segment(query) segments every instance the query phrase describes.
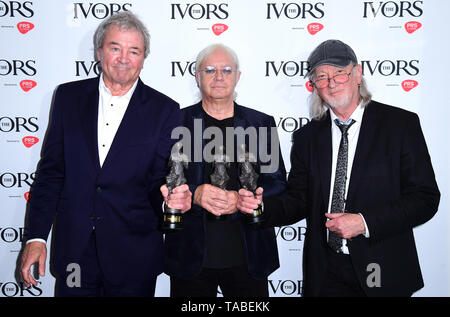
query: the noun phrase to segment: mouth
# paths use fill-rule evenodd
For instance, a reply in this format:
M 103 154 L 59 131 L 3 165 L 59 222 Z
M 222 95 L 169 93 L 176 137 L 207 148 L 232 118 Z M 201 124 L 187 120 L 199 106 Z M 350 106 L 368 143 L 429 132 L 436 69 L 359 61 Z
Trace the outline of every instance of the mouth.
M 332 95 L 336 95 L 341 94 L 343 90 L 335 90 L 333 91 L 329 91 L 329 94 Z
M 128 69 L 130 68 L 128 64 L 116 64 L 112 66 L 115 68 L 118 69 Z

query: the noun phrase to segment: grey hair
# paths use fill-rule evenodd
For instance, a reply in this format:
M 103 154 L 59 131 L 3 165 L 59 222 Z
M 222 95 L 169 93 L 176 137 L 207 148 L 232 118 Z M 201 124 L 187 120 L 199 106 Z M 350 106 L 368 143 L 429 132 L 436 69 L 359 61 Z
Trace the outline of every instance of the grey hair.
M 147 29 L 144 24 L 140 21 L 136 15 L 131 12 L 127 11 L 123 11 L 113 15 L 107 19 L 102 22 L 97 28 L 94 34 L 93 40 L 94 46 L 94 52 L 95 60 L 97 60 L 97 52 L 99 48 L 103 47 L 104 42 L 106 34 L 110 27 L 114 26 L 118 26 L 122 30 L 135 30 L 141 34 L 143 38 L 144 44 L 144 55 L 145 59 L 149 54 L 150 50 L 150 35 Z
M 195 65 L 195 69 L 196 75 L 200 76 L 200 67 L 203 62 L 215 51 L 218 50 L 223 50 L 229 55 L 236 66 L 236 77 L 240 71 L 240 66 L 238 57 L 236 53 L 229 47 L 223 44 L 217 43 L 216 44 L 212 44 L 206 47 L 199 52 L 196 59 Z M 236 100 L 238 94 L 234 91 L 233 95 L 233 99 Z M 198 81 L 198 85 L 200 89 L 201 88 L 199 83 Z
M 239 72 L 240 70 L 239 60 L 236 53 L 230 48 L 227 46 L 223 44 L 217 43 L 218 44 L 213 44 L 208 46 L 198 53 L 196 60 L 195 71 L 199 73 L 200 67 L 200 66 L 206 58 L 210 56 L 215 50 L 219 49 L 224 51 L 231 57 L 233 61 L 236 65 L 236 72 Z
M 313 93 L 308 97 L 308 101 L 310 106 L 310 115 L 311 119 L 316 120 L 323 119 L 329 107 L 321 97 L 317 93 L 314 87 Z M 359 102 L 361 103 L 361 107 L 366 107 L 371 100 L 372 96 L 369 90 L 366 82 L 363 76 L 361 82 L 359 86 Z M 309 76 L 310 80 L 314 78 L 314 72 Z M 356 69 L 352 70 L 356 72 Z

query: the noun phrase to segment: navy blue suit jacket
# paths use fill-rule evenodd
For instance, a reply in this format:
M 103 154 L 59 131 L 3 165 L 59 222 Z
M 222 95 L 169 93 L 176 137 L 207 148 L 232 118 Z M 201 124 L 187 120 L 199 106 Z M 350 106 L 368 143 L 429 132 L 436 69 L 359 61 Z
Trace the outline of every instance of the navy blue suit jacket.
M 197 205 L 193 204 L 191 209 L 183 215 L 183 230 L 165 235 L 165 273 L 171 276 L 182 279 L 192 279 L 200 272 L 204 264 L 206 251 L 205 236 L 205 224 L 207 211 Z M 278 253 L 275 233 L 273 228 L 255 229 L 246 223 L 243 215 L 239 212 L 232 215 L 241 219 L 244 249 L 249 272 L 256 280 L 265 278 L 279 267 Z M 255 127 L 257 131 L 259 127 L 268 127 L 268 147 L 270 151 L 270 127 L 275 127 L 274 118 L 261 112 L 235 104 L 234 103 L 234 117 L 235 127 L 244 127 L 242 128 Z M 279 164 L 272 173 L 260 173 L 258 180 L 258 185 L 264 188 L 264 195 L 268 196 L 275 195 L 284 191 L 286 184 L 286 173 L 280 150 L 278 145 Z M 196 162 L 192 159 L 185 174 L 190 189 L 193 195 L 197 187 L 205 183 L 205 161 Z M 182 109 L 182 125 L 190 130 L 194 139 L 194 119 L 200 119 L 202 123 L 200 132 L 203 134 L 204 127 L 203 122 L 204 117 L 201 103 Z M 258 167 L 262 163 L 258 154 Z M 194 140 L 192 139 L 191 146 L 194 147 Z M 203 140 L 202 149 L 205 145 L 205 140 Z M 235 137 L 235 148 L 237 142 Z
M 437 212 L 440 196 L 424 137 L 421 130 L 418 116 L 412 112 L 371 101 L 364 112 L 350 178 L 346 203 L 347 212 L 359 213 L 363 215 L 368 227 L 370 239 L 360 235 L 349 240 L 347 244 L 354 269 L 362 287 L 368 296 L 409 296 L 415 291 L 424 286 L 414 239 L 413 228 L 428 221 Z M 268 224 L 277 225 L 287 225 L 306 218 L 307 230 L 304 244 L 303 265 L 304 296 L 318 296 L 327 273 L 327 231 L 325 225 L 329 198 L 332 161 L 331 121 L 329 112 L 324 119 L 312 121 L 294 133 L 291 154 L 291 168 L 288 179 L 288 190 L 281 196 L 264 198 Z M 366 282 L 371 279 L 370 273 L 375 272 L 372 265 L 378 265 L 381 283 L 377 286 Z
M 113 283 L 120 283 L 141 278 L 143 273 L 154 278 L 162 272 L 163 240 L 162 233 L 157 230 L 160 219 L 162 200 L 159 188 L 164 182 L 168 157 L 173 143 L 170 137 L 172 129 L 180 124 L 180 106 L 168 97 L 145 85 L 138 79 L 137 85 L 116 135 L 102 167 L 100 168 L 97 141 L 98 93 L 99 77 L 60 85 L 56 91 L 48 130 L 31 195 L 27 227 L 27 239 L 39 238 L 46 239 L 56 215 L 56 223 L 53 229 L 53 264 L 57 274 L 64 274 L 69 263 L 77 263 L 85 248 L 94 226 L 99 259 L 103 274 Z

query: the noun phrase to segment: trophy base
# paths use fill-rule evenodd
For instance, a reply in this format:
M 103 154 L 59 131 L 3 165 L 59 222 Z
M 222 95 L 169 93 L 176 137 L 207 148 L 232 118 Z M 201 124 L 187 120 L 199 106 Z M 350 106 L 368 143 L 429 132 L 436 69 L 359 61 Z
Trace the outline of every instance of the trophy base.
M 164 213 L 163 222 L 161 228 L 162 230 L 169 231 L 175 231 L 180 230 L 183 228 L 182 221 L 182 215 L 181 210 L 170 208 L 166 206 L 164 206 Z
M 167 231 L 178 231 L 183 229 L 183 225 L 180 223 L 163 223 L 163 225 L 161 227 L 162 230 Z
M 264 214 L 262 210 L 262 206 L 261 205 L 256 209 L 254 209 L 252 214 L 248 214 L 246 217 L 246 220 L 247 224 L 254 225 L 256 226 L 264 222 Z

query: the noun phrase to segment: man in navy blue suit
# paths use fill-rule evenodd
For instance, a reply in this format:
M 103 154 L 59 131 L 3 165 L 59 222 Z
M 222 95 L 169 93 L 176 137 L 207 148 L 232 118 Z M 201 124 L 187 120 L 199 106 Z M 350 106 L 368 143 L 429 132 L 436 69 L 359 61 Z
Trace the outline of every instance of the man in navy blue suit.
M 195 105 L 182 109 L 182 124 L 188 133 L 183 138 L 185 150 L 190 150 L 191 162 L 185 174 L 193 198 L 192 209 L 183 214 L 183 230 L 165 235 L 165 273 L 171 277 L 171 297 L 194 296 L 216 297 L 219 285 L 223 296 L 268 296 L 268 276 L 279 267 L 276 237 L 273 228 L 258 229 L 245 221 L 245 215 L 237 211 L 238 190 L 242 186 L 239 180 L 240 167 L 237 161 L 240 153 L 253 153 L 255 167 L 259 174 L 258 185 L 265 187 L 265 195 L 270 196 L 281 192 L 285 189 L 286 177 L 285 170 L 279 147 L 274 117 L 234 103 L 235 87 L 240 77 L 239 64 L 236 54 L 229 48 L 223 45 L 217 44 L 207 47 L 199 53 L 196 63 L 196 80 L 203 99 Z M 240 139 L 239 131 L 249 133 L 247 140 Z M 220 164 L 220 158 L 225 158 L 227 168 Z M 167 197 L 167 188 L 162 188 L 163 195 Z M 253 146 L 260 146 L 256 152 L 251 150 Z M 254 134 L 250 136 L 252 129 Z
M 54 220 L 53 235 L 54 240 L 52 264 L 57 278 L 56 295 L 61 296 L 154 296 L 156 277 L 163 271 L 163 234 L 157 230 L 160 220 L 162 200 L 159 189 L 164 182 L 168 157 L 174 141 L 170 137 L 172 129 L 180 124 L 180 106 L 171 99 L 146 85 L 138 78 L 149 51 L 149 34 L 142 22 L 130 12 L 122 12 L 112 16 L 100 24 L 94 35 L 95 54 L 103 69 L 100 77 L 60 85 L 56 91 L 48 130 L 30 200 L 27 228 L 27 244 L 23 252 L 21 274 L 26 285 L 37 283 L 29 271 L 32 263 L 39 262 L 39 275 L 45 275 L 46 241 Z M 186 210 L 190 208 L 190 194 L 188 186 L 175 188 L 170 207 Z
M 352 48 L 339 40 L 327 40 L 314 49 L 308 58 L 310 78 L 314 89 L 311 99 L 311 122 L 294 133 L 291 154 L 291 169 L 289 175 L 287 192 L 275 197 L 263 197 L 267 225 L 287 225 L 306 218 L 307 226 L 303 258 L 304 296 L 410 296 L 424 285 L 415 244 L 413 228 L 431 219 L 438 210 L 440 194 L 418 117 L 415 113 L 373 101 L 362 74 L 362 69 Z M 262 198 L 262 193 L 255 199 L 252 193 L 240 190 L 239 209 L 248 213 Z

